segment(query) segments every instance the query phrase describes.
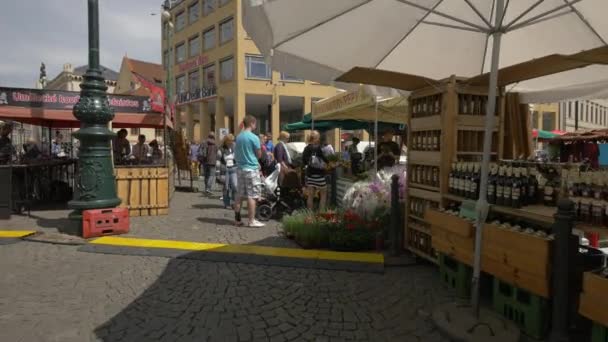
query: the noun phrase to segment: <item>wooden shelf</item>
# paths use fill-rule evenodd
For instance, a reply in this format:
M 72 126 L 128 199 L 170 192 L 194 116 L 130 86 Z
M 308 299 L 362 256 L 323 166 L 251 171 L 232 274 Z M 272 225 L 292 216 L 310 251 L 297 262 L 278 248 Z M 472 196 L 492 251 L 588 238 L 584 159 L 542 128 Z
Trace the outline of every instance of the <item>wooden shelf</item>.
M 425 220 L 425 219 L 421 217 L 416 215 L 411 214 L 407 216 L 411 217 L 409 218 L 414 218 L 414 219 L 422 222 L 428 224 L 429 222 Z M 430 230 L 429 231 L 430 233 Z
M 422 199 L 429 200 L 435 202 L 440 202 L 441 200 L 441 194 L 437 192 L 433 192 L 426 190 L 419 189 L 411 187 L 408 189 L 410 197 L 414 197 Z
M 542 205 L 532 205 L 519 208 L 514 208 L 496 205 L 490 205 L 490 211 L 519 217 L 542 223 L 552 224 L 554 221 L 553 216 L 558 208 L 555 207 L 550 207 Z M 442 194 L 443 198 L 450 200 L 461 202 L 468 199 L 458 196 L 450 194 Z
M 412 117 L 411 120 L 412 132 L 424 131 L 431 130 L 441 130 L 441 114 L 433 114 L 435 115 L 420 117 Z
M 423 233 L 428 235 L 432 235 L 431 230 L 430 228 L 422 227 L 418 227 L 410 225 L 408 225 L 408 229 L 412 229 Z M 416 218 L 415 216 L 414 218 Z
M 459 155 L 483 155 L 483 152 L 471 152 L 461 151 L 457 151 L 456 154 Z M 495 155 L 498 153 L 494 152 L 491 152 L 490 155 Z
M 441 152 L 437 151 L 427 151 L 409 150 L 408 161 L 410 165 L 414 164 L 415 165 L 420 165 L 439 166 L 441 162 Z
M 426 260 L 435 264 L 438 264 L 439 262 L 437 259 L 417 249 L 410 246 L 408 246 L 407 249 L 411 252 L 417 256 L 422 258 Z
M 410 183 L 409 186 L 412 187 L 426 190 L 439 192 L 440 190 L 440 188 L 438 187 L 430 186 L 422 184 L 416 183 Z

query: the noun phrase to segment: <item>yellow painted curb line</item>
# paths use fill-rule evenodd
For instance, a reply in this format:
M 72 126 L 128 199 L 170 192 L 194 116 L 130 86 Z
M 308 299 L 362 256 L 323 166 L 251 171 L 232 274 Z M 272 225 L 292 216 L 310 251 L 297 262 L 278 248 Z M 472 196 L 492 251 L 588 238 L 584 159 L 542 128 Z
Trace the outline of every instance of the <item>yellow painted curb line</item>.
M 384 255 L 377 253 L 366 253 L 342 252 L 315 250 L 308 250 L 289 248 L 282 248 L 251 245 L 236 245 L 196 242 L 169 240 L 142 239 L 134 238 L 112 237 L 108 236 L 95 239 L 90 242 L 92 244 L 130 247 L 174 249 L 196 251 L 208 251 L 224 253 L 247 254 L 283 257 L 309 259 L 373 263 L 384 263 Z
M 0 230 L 0 238 L 22 238 L 36 233 L 36 231 L 26 230 L 16 230 L 12 231 Z

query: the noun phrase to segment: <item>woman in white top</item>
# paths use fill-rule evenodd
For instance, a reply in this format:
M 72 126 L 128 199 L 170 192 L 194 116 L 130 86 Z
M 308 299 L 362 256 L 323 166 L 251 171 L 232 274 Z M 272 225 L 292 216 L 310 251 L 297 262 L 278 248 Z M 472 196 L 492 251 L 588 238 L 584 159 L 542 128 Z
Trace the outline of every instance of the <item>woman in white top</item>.
M 225 209 L 232 206 L 236 197 L 237 187 L 237 181 L 236 166 L 234 152 L 234 142 L 235 138 L 233 134 L 229 134 L 224 137 L 223 142 L 218 151 L 218 158 L 220 162 L 220 172 L 225 175 L 223 187 L 223 200 Z

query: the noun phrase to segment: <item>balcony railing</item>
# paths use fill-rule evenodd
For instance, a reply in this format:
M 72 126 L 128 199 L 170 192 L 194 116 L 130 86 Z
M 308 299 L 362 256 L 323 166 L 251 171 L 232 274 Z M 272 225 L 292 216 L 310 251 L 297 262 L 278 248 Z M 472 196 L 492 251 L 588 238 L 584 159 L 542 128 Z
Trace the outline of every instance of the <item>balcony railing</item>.
M 189 91 L 178 93 L 176 97 L 176 104 L 179 105 L 200 101 L 208 98 L 212 98 L 217 95 L 216 91 L 216 87 L 205 87 L 197 89 Z

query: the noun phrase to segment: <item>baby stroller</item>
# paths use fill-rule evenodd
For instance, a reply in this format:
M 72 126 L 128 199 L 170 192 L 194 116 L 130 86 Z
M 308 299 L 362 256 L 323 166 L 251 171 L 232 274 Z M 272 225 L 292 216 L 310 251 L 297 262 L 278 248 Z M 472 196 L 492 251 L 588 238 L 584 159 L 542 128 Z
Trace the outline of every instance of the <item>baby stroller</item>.
M 267 221 L 271 219 L 281 219 L 286 214 L 290 214 L 294 211 L 300 209 L 305 208 L 306 205 L 298 177 L 296 173 L 287 173 L 279 186 L 280 164 L 277 164 L 274 171 L 263 181 L 263 185 L 262 198 L 258 201 L 256 209 L 256 218 L 260 221 Z

